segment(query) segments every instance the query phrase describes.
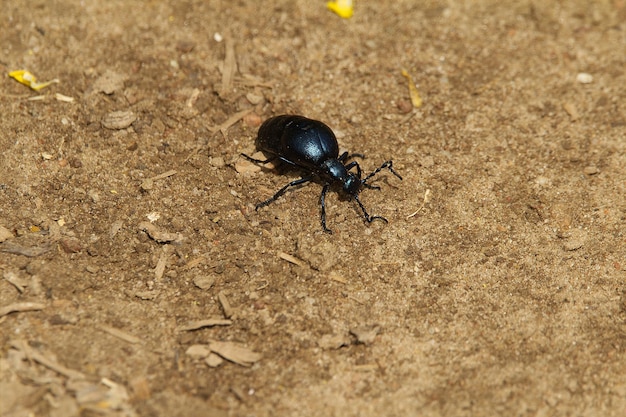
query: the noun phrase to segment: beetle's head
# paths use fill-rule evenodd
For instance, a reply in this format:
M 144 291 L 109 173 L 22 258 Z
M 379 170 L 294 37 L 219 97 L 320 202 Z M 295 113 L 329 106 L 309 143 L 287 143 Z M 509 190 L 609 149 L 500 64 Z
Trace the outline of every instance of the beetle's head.
M 358 195 L 361 188 L 362 182 L 358 174 L 347 171 L 345 166 L 337 159 L 329 159 L 321 164 L 320 176 L 325 179 L 330 183 L 340 184 L 344 192 L 349 195 L 352 196 Z
M 354 196 L 358 195 L 361 188 L 362 182 L 360 178 L 356 174 L 352 173 L 348 173 L 343 182 L 342 183 L 342 190 L 349 195 Z

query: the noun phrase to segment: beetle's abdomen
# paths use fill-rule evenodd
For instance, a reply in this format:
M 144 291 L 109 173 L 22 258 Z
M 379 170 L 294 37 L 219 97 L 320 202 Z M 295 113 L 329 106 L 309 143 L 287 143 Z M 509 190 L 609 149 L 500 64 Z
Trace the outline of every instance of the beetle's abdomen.
M 268 119 L 260 127 L 256 141 L 257 149 L 277 155 L 282 159 L 297 165 L 316 168 L 324 161 L 328 159 L 337 159 L 339 150 L 336 137 L 330 128 L 322 122 L 306 118 L 302 116 L 284 115 Z
M 284 116 L 278 116 L 268 119 L 262 123 L 259 129 L 256 141 L 257 150 L 259 150 L 276 154 L 280 154 L 280 146 L 282 134 L 283 134 L 285 125 L 291 116 L 282 115 Z

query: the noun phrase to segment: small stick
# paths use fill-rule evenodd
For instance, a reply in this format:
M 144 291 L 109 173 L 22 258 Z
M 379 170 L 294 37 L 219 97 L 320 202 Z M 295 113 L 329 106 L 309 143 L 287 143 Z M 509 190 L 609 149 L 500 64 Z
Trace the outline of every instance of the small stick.
M 0 317 L 7 315 L 11 313 L 16 312 L 36 311 L 44 309 L 45 305 L 40 303 L 30 302 L 21 302 L 19 303 L 14 303 L 1 308 L 0 309 Z
M 305 265 L 301 260 L 291 255 L 284 252 L 279 252 L 278 254 L 279 258 L 280 258 L 290 263 L 297 265 L 301 267 L 304 267 Z
M 414 212 L 406 217 L 408 219 L 413 217 L 419 213 L 425 206 L 427 204 L 430 202 L 430 198 L 431 190 L 429 189 L 428 188 L 425 192 L 422 206 L 420 207 Z
M 178 172 L 175 170 L 170 170 L 163 173 L 150 178 L 152 180 L 158 180 L 172 176 L 176 174 Z
M 229 319 L 234 315 L 234 311 L 224 291 L 220 291 L 218 294 L 218 300 L 223 310 L 224 314 L 227 319 Z
M 232 321 L 230 320 L 218 318 L 213 318 L 209 319 L 201 320 L 191 322 L 186 325 L 180 326 L 177 329 L 177 331 L 191 331 L 200 329 L 205 327 L 222 326 L 227 326 L 232 324 Z
M 27 358 L 31 359 L 40 364 L 60 374 L 69 378 L 80 379 L 85 379 L 85 375 L 78 371 L 67 368 L 37 352 L 29 346 L 23 341 L 11 341 L 11 346 L 23 352 Z
M 104 325 L 100 325 L 99 328 L 109 334 L 120 339 L 133 344 L 137 344 L 143 341 L 139 338 L 129 334 L 119 329 L 110 326 Z

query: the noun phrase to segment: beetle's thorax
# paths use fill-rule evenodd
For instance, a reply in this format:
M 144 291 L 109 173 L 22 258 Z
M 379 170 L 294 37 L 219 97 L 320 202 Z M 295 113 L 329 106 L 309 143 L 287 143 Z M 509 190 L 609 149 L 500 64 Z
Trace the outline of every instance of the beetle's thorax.
M 342 162 L 337 159 L 328 159 L 321 164 L 322 170 L 320 174 L 321 177 L 332 183 L 339 183 L 345 193 L 353 196 L 359 193 L 361 186 L 361 179 L 357 177 L 354 173 L 348 172 Z

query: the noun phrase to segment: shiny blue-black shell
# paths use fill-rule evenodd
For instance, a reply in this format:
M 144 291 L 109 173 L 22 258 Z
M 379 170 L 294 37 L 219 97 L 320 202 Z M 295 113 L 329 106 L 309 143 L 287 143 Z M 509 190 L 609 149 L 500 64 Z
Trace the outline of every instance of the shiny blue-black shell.
M 331 129 L 322 122 L 295 115 L 281 115 L 266 120 L 259 129 L 256 143 L 257 149 L 275 155 L 285 162 L 317 172 L 325 161 L 338 158 L 339 150 L 337 139 Z

